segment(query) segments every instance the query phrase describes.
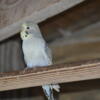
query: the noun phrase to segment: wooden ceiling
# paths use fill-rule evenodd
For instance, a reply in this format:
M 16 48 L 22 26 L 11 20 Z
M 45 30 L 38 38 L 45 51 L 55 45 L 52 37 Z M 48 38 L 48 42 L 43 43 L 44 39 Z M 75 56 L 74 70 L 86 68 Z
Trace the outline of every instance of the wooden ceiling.
M 38 23 L 44 20 L 45 20 L 50 17 L 56 15 L 61 12 L 67 10 L 69 8 L 70 8 L 83 1 L 84 0 L 0 0 L 0 40 L 2 40 L 7 38 L 19 32 L 20 31 L 20 27 L 21 23 L 25 22 L 26 21 L 32 21 L 36 23 Z
M 72 32 L 76 32 L 84 28 L 87 28 L 87 26 L 97 23 L 99 23 L 100 21 L 100 10 L 99 12 L 100 6 L 100 0 L 88 0 L 84 2 L 64 12 L 54 17 L 47 20 L 40 24 L 41 29 L 43 33 L 48 34 L 48 33 L 52 34 L 53 33 L 54 35 L 54 31 L 57 31 L 58 32 L 61 28 Z

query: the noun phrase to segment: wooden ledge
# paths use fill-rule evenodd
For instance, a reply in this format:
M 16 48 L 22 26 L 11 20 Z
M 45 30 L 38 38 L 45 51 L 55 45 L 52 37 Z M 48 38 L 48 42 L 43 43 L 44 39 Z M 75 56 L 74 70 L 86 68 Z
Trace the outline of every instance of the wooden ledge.
M 25 88 L 39 86 L 46 84 L 57 83 L 59 83 L 72 82 L 85 80 L 98 79 L 100 78 L 100 59 L 95 59 L 97 60 L 92 60 L 84 61 L 77 63 L 79 62 L 65 64 L 53 65 L 49 67 L 36 68 L 18 71 L 6 73 L 0 73 L 0 91 L 10 90 L 14 89 Z
M 84 1 L 85 0 L 39 0 L 35 1 L 33 0 L 29 0 L 27 3 L 27 0 L 24 0 L 24 3 L 23 0 L 17 0 L 18 1 L 14 2 L 15 0 L 12 0 L 13 2 L 14 3 L 10 4 L 8 0 L 5 0 L 3 3 L 1 0 L 0 5 L 0 19 L 1 17 L 0 24 L 0 41 L 1 41 L 10 37 L 18 33 L 19 31 L 20 33 L 21 24 L 27 21 L 33 21 L 33 22 L 38 24 L 39 23 L 47 19 L 64 11 Z M 14 16 L 13 18 L 11 17 Z M 8 5 L 9 3 L 10 5 Z M 7 3 L 8 1 L 8 4 Z

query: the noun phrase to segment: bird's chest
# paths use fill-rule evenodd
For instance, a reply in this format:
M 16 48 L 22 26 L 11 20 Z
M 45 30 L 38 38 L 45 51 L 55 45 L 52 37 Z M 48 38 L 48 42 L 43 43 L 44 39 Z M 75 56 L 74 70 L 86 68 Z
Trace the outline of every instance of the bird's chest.
M 36 44 L 30 45 L 29 43 L 26 48 L 26 45 L 23 44 L 23 50 L 25 58 L 26 60 L 26 58 L 29 59 L 35 59 L 39 58 L 42 54 L 44 48 L 40 45 Z
M 27 66 L 31 68 L 32 67 L 40 66 L 44 66 L 49 65 L 49 62 L 48 57 L 45 51 L 45 44 L 44 43 L 40 41 L 39 43 L 39 40 L 36 44 L 34 41 L 33 45 L 31 41 L 31 44 L 27 42 L 28 43 L 23 43 L 22 50 L 23 48 L 24 57 L 25 61 L 27 65 Z
M 24 58 L 27 65 L 27 66 L 31 68 L 32 67 L 40 66 L 44 66 L 46 64 L 47 65 L 48 62 L 47 62 L 43 49 L 44 51 L 44 48 L 40 46 L 35 46 L 35 44 L 32 48 L 29 44 L 27 48 L 23 46 Z M 47 63 L 45 63 L 46 61 Z

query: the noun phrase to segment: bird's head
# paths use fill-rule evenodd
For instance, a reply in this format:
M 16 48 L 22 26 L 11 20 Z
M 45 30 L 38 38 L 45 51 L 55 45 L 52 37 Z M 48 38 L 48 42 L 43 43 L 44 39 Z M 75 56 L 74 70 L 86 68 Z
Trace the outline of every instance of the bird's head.
M 20 33 L 20 35 L 22 39 L 22 40 L 26 40 L 32 38 L 33 37 L 37 37 L 41 36 L 41 33 L 37 25 L 32 23 L 25 23 L 23 24 L 22 25 L 22 29 Z
M 32 33 L 31 35 L 28 30 L 28 29 L 31 27 L 26 24 L 28 23 L 24 23 L 23 25 L 22 23 L 22 28 L 20 34 L 22 40 L 26 40 L 31 38 L 32 37 Z

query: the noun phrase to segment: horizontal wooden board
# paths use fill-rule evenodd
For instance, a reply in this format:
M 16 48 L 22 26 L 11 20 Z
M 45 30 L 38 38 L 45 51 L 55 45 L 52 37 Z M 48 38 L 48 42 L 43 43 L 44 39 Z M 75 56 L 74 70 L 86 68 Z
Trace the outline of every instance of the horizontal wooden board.
M 51 67 L 47 67 L 39 68 L 39 67 L 34 69 L 30 69 L 19 71 L 12 72 L 8 73 L 0 73 L 0 91 L 10 90 L 14 89 L 25 88 L 39 86 L 47 84 L 63 83 L 79 81 L 85 80 L 98 79 L 100 78 L 100 59 L 96 59 L 96 60 L 85 61 L 79 62 L 69 63 L 65 64 L 53 65 Z

